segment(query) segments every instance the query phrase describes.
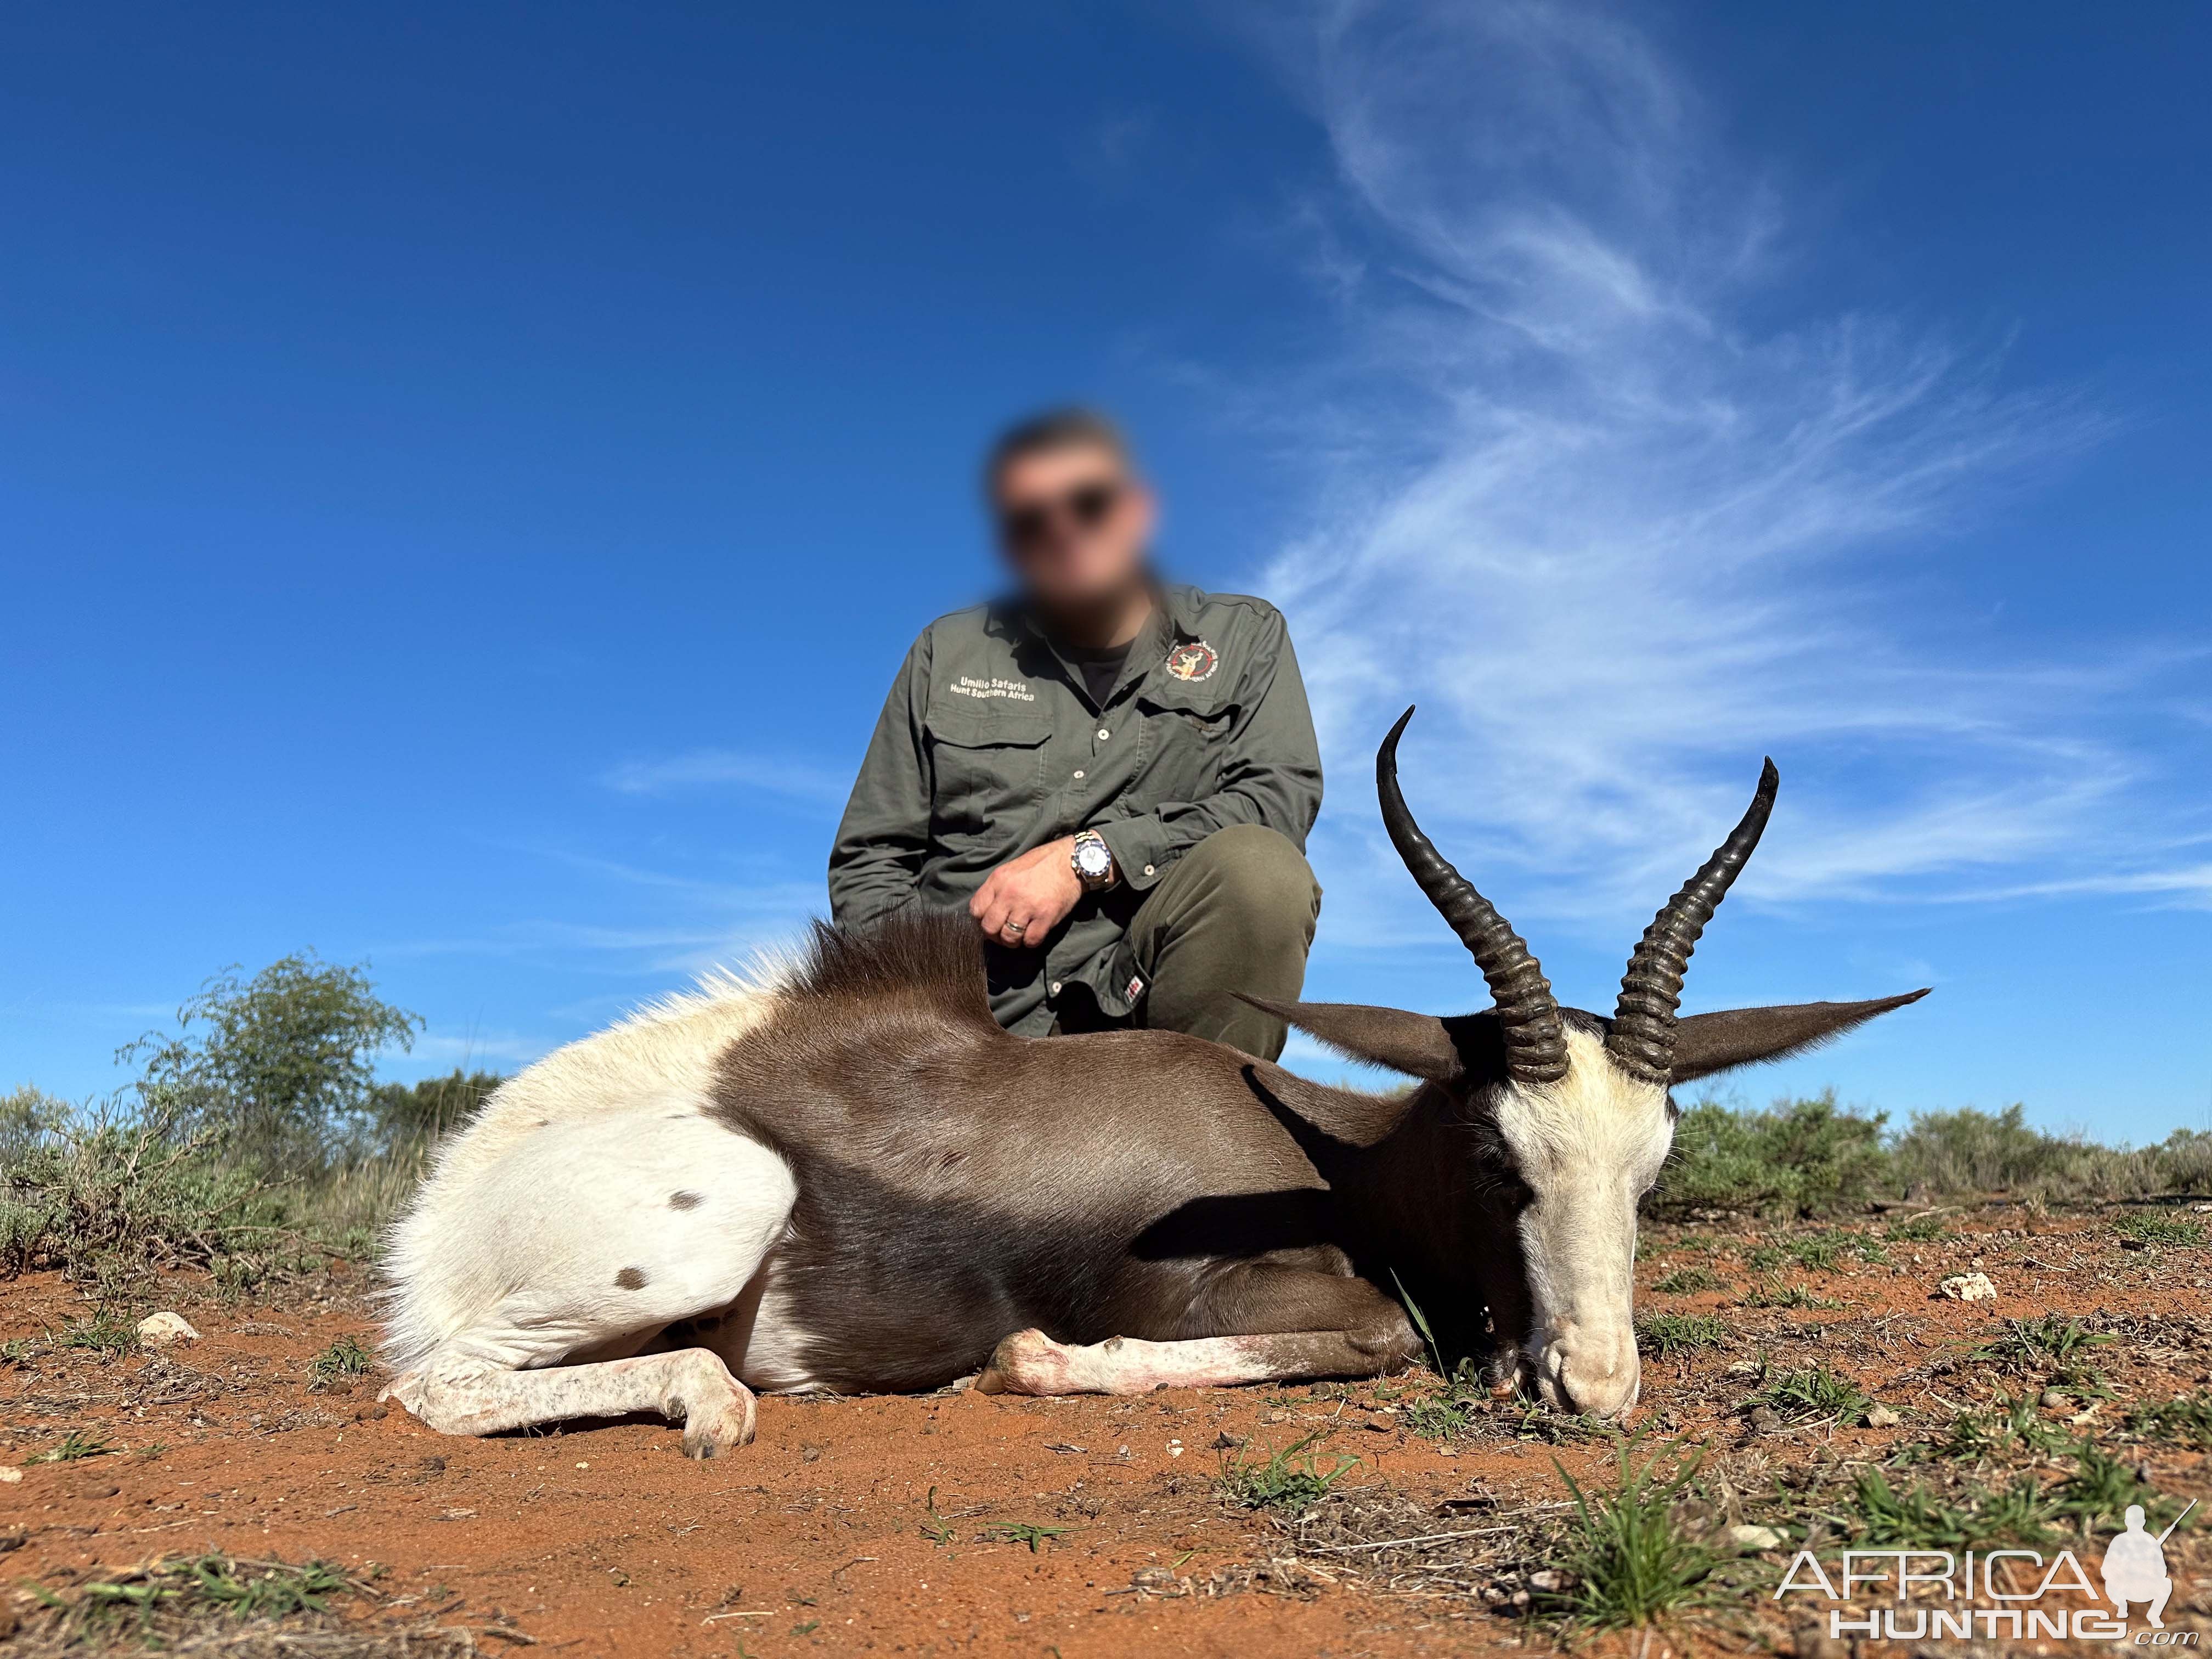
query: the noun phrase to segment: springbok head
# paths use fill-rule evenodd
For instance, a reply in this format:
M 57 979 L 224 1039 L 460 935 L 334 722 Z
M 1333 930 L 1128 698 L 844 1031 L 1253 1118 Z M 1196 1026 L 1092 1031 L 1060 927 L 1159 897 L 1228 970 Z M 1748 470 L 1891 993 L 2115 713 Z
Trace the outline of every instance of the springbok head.
M 1518 1249 L 1517 1272 L 1468 1265 L 1465 1277 L 1484 1279 L 1498 1376 L 1518 1373 L 1553 1407 L 1611 1418 L 1634 1405 L 1640 1380 L 1632 1302 L 1638 1200 L 1656 1183 L 1670 1148 L 1677 1114 L 1672 1085 L 1800 1051 L 1926 994 L 1925 990 L 1869 1001 L 1763 1007 L 1679 1017 L 1686 964 L 1709 921 L 1758 843 L 1774 802 L 1779 777 L 1769 760 L 1748 810 L 1710 858 L 1660 910 L 1631 956 L 1610 1019 L 1560 1006 L 1531 950 L 1492 905 L 1437 851 L 1409 812 L 1397 782 L 1396 744 L 1413 711 L 1407 710 L 1377 752 L 1377 784 L 1383 822 L 1407 869 L 1471 953 L 1496 1003 L 1490 1013 L 1450 1019 L 1351 1005 L 1270 1005 L 1297 1025 L 1347 1054 L 1428 1080 L 1408 1101 L 1407 1128 L 1441 1127 L 1448 1139 L 1414 1154 L 1461 1167 L 1449 1183 L 1498 1219 L 1510 1218 L 1504 1248 Z M 1486 1230 L 1460 1231 L 1461 1248 Z

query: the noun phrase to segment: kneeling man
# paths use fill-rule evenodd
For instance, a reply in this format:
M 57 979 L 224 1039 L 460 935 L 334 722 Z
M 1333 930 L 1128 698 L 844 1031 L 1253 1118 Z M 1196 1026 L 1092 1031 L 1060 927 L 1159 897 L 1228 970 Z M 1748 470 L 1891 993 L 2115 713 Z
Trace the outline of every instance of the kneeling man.
M 1262 600 L 1159 584 L 1147 558 L 1155 506 L 1115 427 L 1087 411 L 1059 411 L 1017 425 L 989 452 L 985 488 L 1018 590 L 1006 599 L 939 617 L 916 640 L 895 681 L 852 793 L 830 859 L 830 889 L 836 923 L 860 926 L 908 906 L 964 907 L 985 936 L 991 1005 L 1001 1025 L 1024 1036 L 1134 1024 L 1185 1031 L 1273 1060 L 1285 1041 L 1283 1024 L 1235 998 L 1236 990 L 1289 1001 L 1298 996 L 1322 896 L 1302 852 L 1322 799 L 1321 767 L 1308 704 L 1282 617 Z

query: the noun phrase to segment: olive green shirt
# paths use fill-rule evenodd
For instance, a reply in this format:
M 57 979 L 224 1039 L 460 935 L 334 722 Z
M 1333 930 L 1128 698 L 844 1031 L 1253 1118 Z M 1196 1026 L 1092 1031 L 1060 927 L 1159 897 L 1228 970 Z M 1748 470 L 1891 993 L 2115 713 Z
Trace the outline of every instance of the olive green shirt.
M 1082 829 L 1096 829 L 1111 849 L 1121 879 L 1105 893 L 1086 894 L 1037 949 L 987 945 L 990 999 L 1001 1025 L 1029 1036 L 1048 1031 L 1070 996 L 1089 997 L 1109 1018 L 1129 1016 L 1147 988 L 1124 939 L 1135 908 L 1176 860 L 1212 831 L 1231 824 L 1263 823 L 1303 848 L 1322 799 L 1319 750 L 1296 659 L 1281 614 L 1257 599 L 1170 586 L 1148 635 L 1137 641 L 1103 706 L 1092 702 L 1080 675 L 1012 605 L 982 605 L 939 618 L 916 641 L 895 681 L 862 763 L 831 853 L 829 879 L 835 921 L 860 926 L 915 902 L 933 908 L 963 907 L 992 871 L 1011 859 Z

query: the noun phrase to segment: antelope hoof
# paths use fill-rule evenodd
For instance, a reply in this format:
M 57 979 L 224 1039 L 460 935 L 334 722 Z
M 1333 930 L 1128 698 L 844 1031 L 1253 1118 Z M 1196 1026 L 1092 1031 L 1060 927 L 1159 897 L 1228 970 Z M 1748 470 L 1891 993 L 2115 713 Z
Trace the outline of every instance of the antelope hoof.
M 1066 1351 L 1038 1329 L 1030 1328 L 1008 1334 L 997 1346 L 974 1385 L 976 1391 L 987 1394 L 1055 1395 L 1071 1392 Z
M 755 1395 L 743 1384 L 725 1376 L 697 1386 L 666 1403 L 665 1414 L 684 1422 L 683 1447 L 685 1456 L 701 1462 L 745 1445 L 755 1437 L 757 1420 Z

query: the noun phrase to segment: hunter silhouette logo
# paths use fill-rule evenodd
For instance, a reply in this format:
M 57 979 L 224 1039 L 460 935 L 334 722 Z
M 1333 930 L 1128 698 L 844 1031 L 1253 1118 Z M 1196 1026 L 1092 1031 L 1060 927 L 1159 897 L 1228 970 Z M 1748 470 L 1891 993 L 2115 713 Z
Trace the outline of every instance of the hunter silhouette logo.
M 2125 1528 L 2107 1544 L 2101 1563 L 2102 1597 L 2071 1549 L 2048 1557 L 2036 1549 L 2003 1548 L 1963 1553 L 1894 1547 L 1844 1551 L 1830 1568 L 1808 1549 L 1797 1552 L 1773 1596 L 1778 1601 L 1794 1594 L 1814 1593 L 1828 1601 L 1827 1635 L 1890 1642 L 2042 1638 L 2119 1643 L 2130 1640 L 2129 1608 L 2140 1605 L 2150 1629 L 2134 1633 L 2135 1645 L 2195 1645 L 2196 1632 L 2166 1632 L 2162 1614 L 2173 1589 L 2162 1553 L 2165 1543 L 2197 1504 L 2193 1499 L 2161 1534 L 2148 1534 L 2142 1505 L 2125 1510 Z M 2087 1598 L 2087 1606 L 2049 1600 L 2053 1595 Z M 1877 1603 L 1861 1613 L 1846 1604 Z
M 1184 682 L 1202 682 L 1211 678 L 1218 665 L 1218 653 L 1206 641 L 1200 640 L 1180 644 L 1171 651 L 1166 663 L 1167 672 Z
M 2164 1563 L 2163 1545 L 2196 1503 L 2195 1499 L 2164 1531 L 2154 1537 L 2144 1529 L 2145 1511 L 2141 1505 L 2130 1505 L 2125 1511 L 2125 1528 L 2108 1544 L 2101 1571 L 2106 1599 L 2113 1603 L 2118 1618 L 2126 1619 L 2130 1602 L 2147 1602 L 2146 1617 L 2154 1629 L 2165 1629 L 2161 1614 L 2173 1589 Z

